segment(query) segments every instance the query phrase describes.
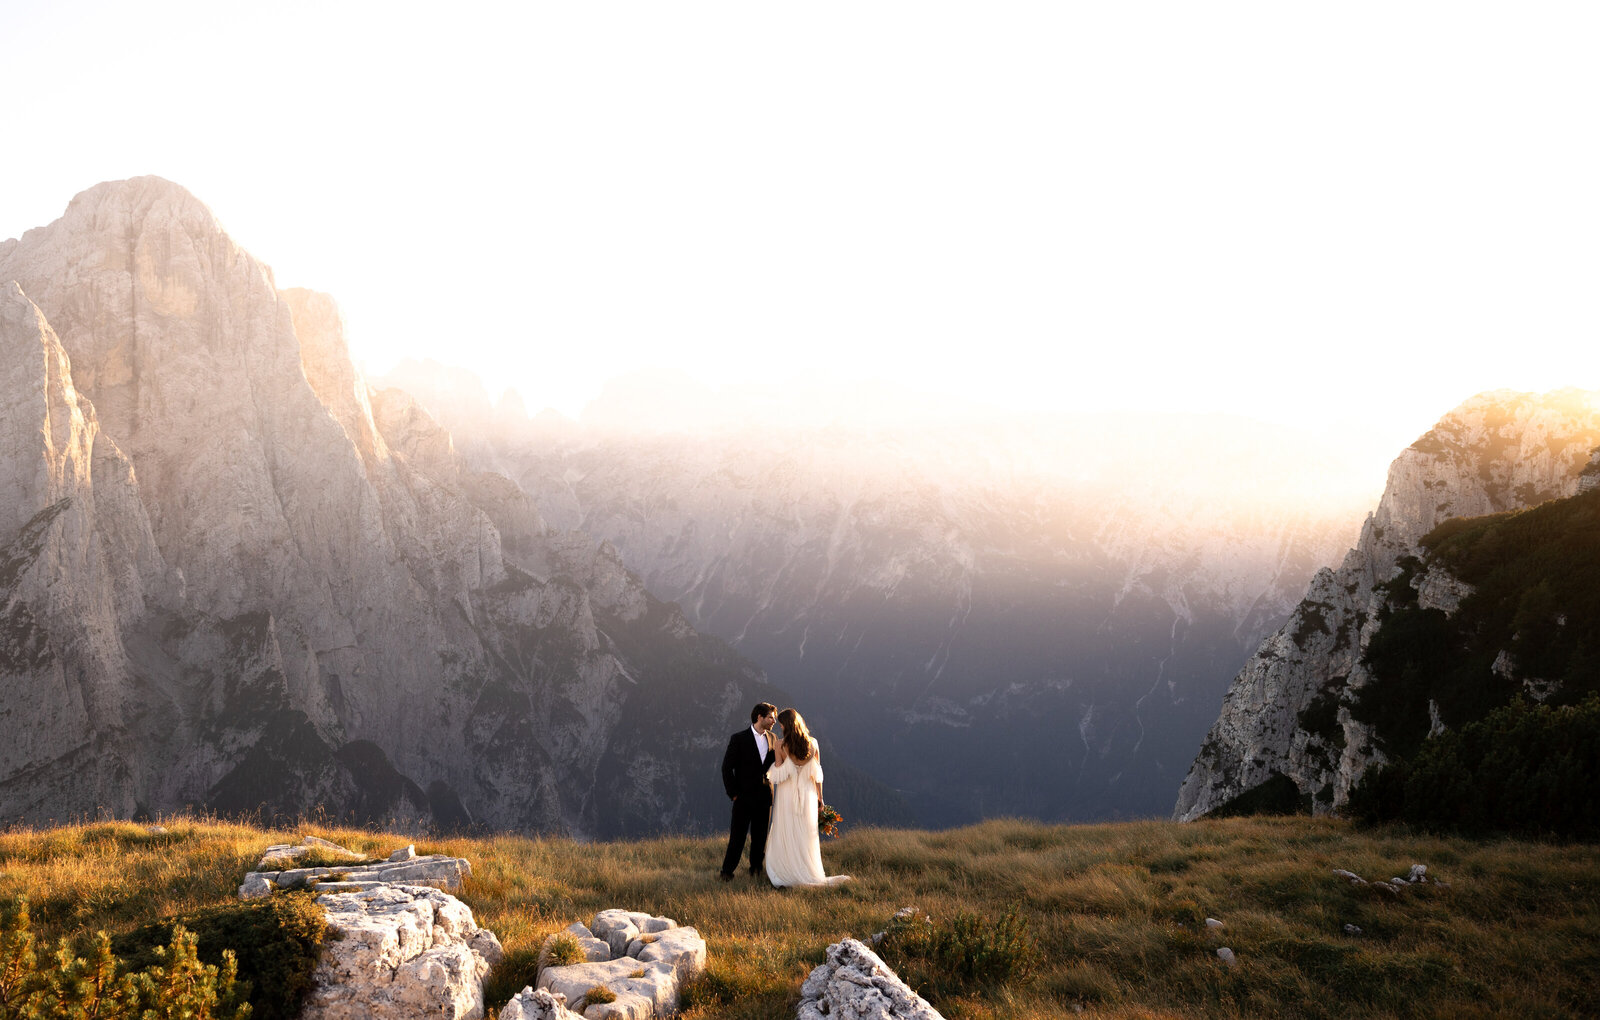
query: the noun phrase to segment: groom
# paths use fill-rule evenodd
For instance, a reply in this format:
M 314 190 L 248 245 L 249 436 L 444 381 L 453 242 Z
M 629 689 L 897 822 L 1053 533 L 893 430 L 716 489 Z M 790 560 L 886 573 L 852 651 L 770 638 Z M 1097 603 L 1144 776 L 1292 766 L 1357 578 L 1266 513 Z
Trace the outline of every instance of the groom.
M 775 760 L 771 730 L 777 718 L 775 705 L 763 702 L 752 708 L 750 728 L 739 731 L 731 737 L 721 767 L 725 789 L 732 802 L 732 815 L 727 850 L 720 874 L 721 881 L 731 881 L 742 855 L 747 832 L 751 838 L 750 869 L 752 876 L 760 874 L 763 868 L 772 801 L 772 790 L 765 773 Z

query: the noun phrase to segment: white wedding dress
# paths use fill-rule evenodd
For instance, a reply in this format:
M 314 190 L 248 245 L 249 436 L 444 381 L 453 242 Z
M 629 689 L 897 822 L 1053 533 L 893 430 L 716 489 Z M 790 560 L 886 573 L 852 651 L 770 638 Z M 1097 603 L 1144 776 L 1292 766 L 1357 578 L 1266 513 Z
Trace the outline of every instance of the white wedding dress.
M 767 775 L 774 788 L 773 812 L 766 848 L 765 865 L 767 874 L 774 886 L 816 886 L 837 884 L 850 880 L 850 876 L 826 876 L 821 858 L 818 825 L 818 786 L 823 780 L 819 753 L 813 740 L 810 754 L 806 761 L 798 763 L 790 756 L 783 764 L 770 767 Z

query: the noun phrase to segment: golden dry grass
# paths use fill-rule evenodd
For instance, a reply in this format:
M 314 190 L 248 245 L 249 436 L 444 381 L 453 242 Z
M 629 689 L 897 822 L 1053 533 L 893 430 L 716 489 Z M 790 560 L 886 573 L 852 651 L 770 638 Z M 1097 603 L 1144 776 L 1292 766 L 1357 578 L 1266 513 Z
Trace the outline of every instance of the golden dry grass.
M 421 840 L 417 850 L 467 857 L 474 872 L 461 895 L 509 951 L 490 983 L 500 1003 L 529 979 L 544 937 L 613 905 L 663 914 L 700 928 L 711 950 L 707 976 L 688 992 L 687 1019 L 790 1017 L 798 986 L 830 942 L 880 931 L 896 908 L 912 904 L 938 918 L 969 910 L 994 918 L 1018 906 L 1044 957 L 1037 976 L 1024 984 L 984 989 L 936 1003 L 948 1017 L 1052 1018 L 1079 1008 L 1094 1017 L 1562 1017 L 1600 1014 L 1600 852 L 1592 845 L 1435 837 L 1397 829 L 1367 832 L 1333 820 L 1241 819 L 1183 825 L 1161 822 L 1059 827 L 1005 819 L 950 832 L 854 830 L 823 848 L 829 872 L 856 875 L 854 883 L 826 890 L 777 890 L 741 874 L 731 885 L 716 881 L 720 839 L 672 837 L 625 843 L 580 844 L 567 839 L 502 836 Z M 41 938 L 126 929 L 159 917 L 225 901 L 265 846 L 313 833 L 361 852 L 384 856 L 411 837 L 325 826 L 273 832 L 224 822 L 171 819 L 163 836 L 126 822 L 0 833 L 0 903 L 27 894 Z M 1376 880 L 1402 874 L 1417 862 L 1450 888 L 1413 887 L 1397 898 L 1349 886 L 1330 873 L 1341 867 Z M 1225 944 L 1238 955 L 1230 969 L 1214 953 Z M 1204 926 L 1206 916 L 1225 922 L 1215 934 Z

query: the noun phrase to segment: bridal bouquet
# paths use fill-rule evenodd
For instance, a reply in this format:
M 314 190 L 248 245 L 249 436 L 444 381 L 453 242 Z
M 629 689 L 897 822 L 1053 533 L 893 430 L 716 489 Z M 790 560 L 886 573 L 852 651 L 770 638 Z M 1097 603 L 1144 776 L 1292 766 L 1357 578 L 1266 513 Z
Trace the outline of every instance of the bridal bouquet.
M 838 837 L 837 825 L 842 819 L 842 815 L 834 808 L 825 804 L 820 804 L 818 811 L 818 827 L 819 835 L 831 837 Z

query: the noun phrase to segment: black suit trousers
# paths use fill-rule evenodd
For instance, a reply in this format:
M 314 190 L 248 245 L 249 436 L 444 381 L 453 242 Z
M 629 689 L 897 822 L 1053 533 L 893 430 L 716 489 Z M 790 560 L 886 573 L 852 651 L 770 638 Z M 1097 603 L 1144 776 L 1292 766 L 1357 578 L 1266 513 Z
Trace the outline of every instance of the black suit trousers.
M 768 834 L 771 808 L 770 797 L 746 792 L 733 801 L 728 844 L 721 872 L 731 876 L 736 870 L 743 852 L 747 834 L 751 841 L 750 860 L 751 875 L 759 874 L 764 868 L 765 846 Z

